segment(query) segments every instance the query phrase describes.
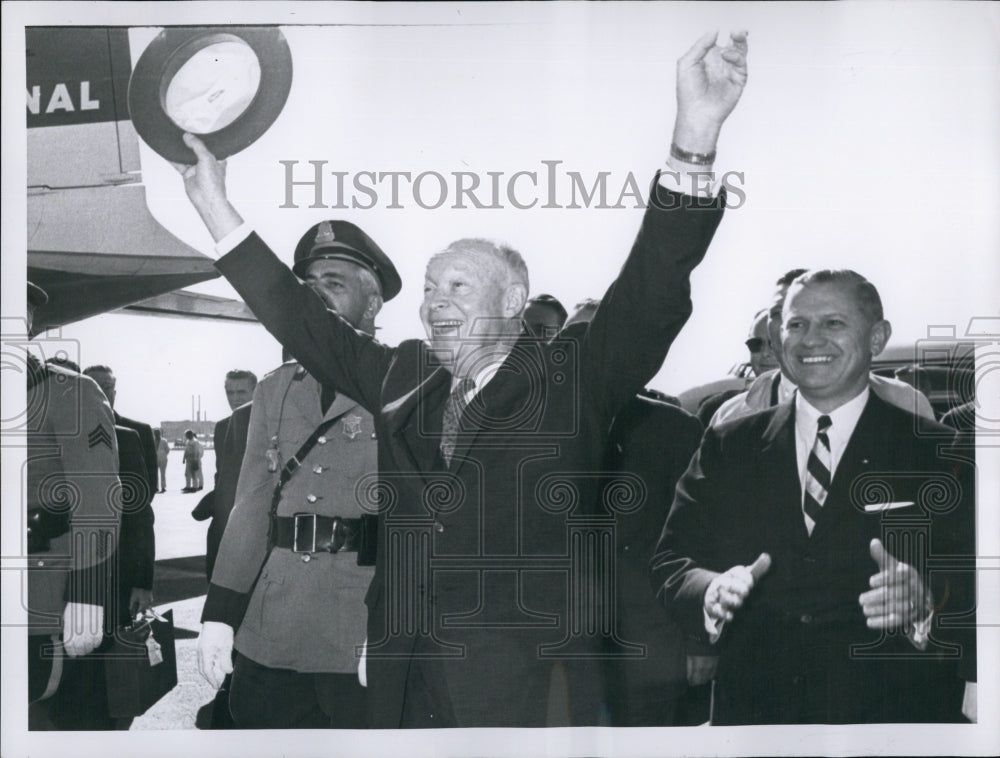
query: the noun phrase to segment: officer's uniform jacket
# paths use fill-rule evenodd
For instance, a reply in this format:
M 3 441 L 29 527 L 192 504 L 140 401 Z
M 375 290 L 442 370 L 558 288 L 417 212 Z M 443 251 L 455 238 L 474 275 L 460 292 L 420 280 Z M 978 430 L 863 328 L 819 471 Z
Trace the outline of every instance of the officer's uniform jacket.
M 68 601 L 103 606 L 108 596 L 111 558 L 116 547 L 121 515 L 121 489 L 118 476 L 118 454 L 112 410 L 99 386 L 88 377 L 55 366 L 43 365 L 33 358 L 29 359 L 26 424 L 27 430 L 27 509 L 70 510 L 69 532 L 51 538 L 48 550 L 28 553 L 28 621 L 30 634 L 54 634 L 62 631 L 61 615 Z
M 283 487 L 277 514 L 280 518 L 306 513 L 353 518 L 375 511 L 375 505 L 364 511 L 365 485 L 374 485 L 377 466 L 377 444 L 371 415 L 345 395 L 338 395 L 324 416 L 321 411 L 321 385 L 295 362 L 288 362 L 262 379 L 254 393 L 247 444 L 233 508 L 219 551 L 202 620 L 222 621 L 236 627 L 235 649 L 261 665 L 307 672 L 355 672 L 358 662 L 355 649 L 365 640 L 366 612 L 364 599 L 374 568 L 357 566 L 357 552 L 299 553 L 276 547 L 267 555 L 268 515 L 279 473 L 268 469 L 268 459 L 278 456 L 280 469 L 325 419 L 337 419 Z

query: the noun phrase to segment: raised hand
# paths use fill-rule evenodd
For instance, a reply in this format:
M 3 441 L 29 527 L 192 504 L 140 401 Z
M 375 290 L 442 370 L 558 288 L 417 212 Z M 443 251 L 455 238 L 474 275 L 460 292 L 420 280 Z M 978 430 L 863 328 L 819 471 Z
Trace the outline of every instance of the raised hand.
M 741 607 L 752 589 L 760 579 L 770 569 L 771 559 L 768 553 L 762 553 L 750 566 L 735 566 L 714 578 L 706 591 L 703 603 L 705 612 L 717 623 L 732 621 L 734 612 Z
M 880 540 L 874 538 L 870 544 L 870 554 L 879 571 L 871 576 L 869 582 L 872 589 L 859 595 L 858 599 L 866 618 L 867 626 L 872 629 L 901 629 L 908 632 L 912 624 L 927 619 L 933 609 L 933 601 L 917 571 L 910 565 L 899 561 L 886 551 Z
M 186 132 L 183 136 L 184 143 L 195 153 L 198 160 L 194 165 L 176 163 L 172 164 L 182 176 L 186 193 L 192 204 L 198 212 L 213 238 L 218 241 L 241 224 L 242 219 L 228 200 L 226 193 L 226 163 L 217 159 L 198 137 Z
M 713 151 L 721 126 L 738 102 L 747 81 L 747 31 L 732 32 L 728 45 L 716 45 L 717 31 L 702 36 L 678 61 L 676 86 L 678 110 L 673 143 L 687 152 L 708 153 Z

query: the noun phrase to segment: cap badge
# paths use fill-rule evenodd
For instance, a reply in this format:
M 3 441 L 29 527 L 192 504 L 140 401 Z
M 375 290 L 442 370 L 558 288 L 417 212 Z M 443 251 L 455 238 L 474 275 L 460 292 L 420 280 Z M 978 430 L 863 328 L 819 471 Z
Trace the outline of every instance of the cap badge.
M 328 244 L 335 241 L 335 235 L 329 221 L 324 221 L 320 223 L 317 233 L 315 241 L 316 246 Z

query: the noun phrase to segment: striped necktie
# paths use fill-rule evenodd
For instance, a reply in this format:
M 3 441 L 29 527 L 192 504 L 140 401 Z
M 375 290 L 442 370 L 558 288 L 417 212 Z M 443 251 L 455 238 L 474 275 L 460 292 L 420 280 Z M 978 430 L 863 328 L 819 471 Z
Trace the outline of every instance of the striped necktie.
M 459 431 L 461 418 L 468 404 L 467 396 L 475 387 L 474 381 L 468 377 L 459 380 L 446 402 L 442 422 L 442 435 L 440 445 L 441 453 L 446 465 L 450 465 L 452 456 L 454 452 Z
M 803 511 L 814 524 L 818 519 L 826 499 L 831 482 L 831 458 L 830 443 L 827 431 L 833 423 L 828 415 L 822 415 L 817 422 L 817 431 L 816 438 L 808 459 L 804 485 Z

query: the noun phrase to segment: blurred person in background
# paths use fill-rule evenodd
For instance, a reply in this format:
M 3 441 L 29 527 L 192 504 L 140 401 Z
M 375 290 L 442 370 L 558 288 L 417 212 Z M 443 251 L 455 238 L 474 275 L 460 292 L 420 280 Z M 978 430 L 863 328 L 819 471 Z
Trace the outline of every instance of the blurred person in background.
M 185 431 L 184 453 L 182 460 L 185 464 L 185 487 L 182 492 L 189 493 L 198 491 L 203 488 L 203 476 L 201 463 L 203 455 L 203 447 L 196 437 L 194 432 L 190 429 Z
M 206 577 L 210 580 L 219 546 L 234 503 L 237 483 L 246 445 L 250 414 L 250 405 L 257 382 L 257 376 L 248 370 L 234 369 L 226 373 L 224 388 L 232 414 L 217 422 L 214 429 L 213 444 L 215 454 L 216 470 L 213 489 L 204 496 L 192 512 L 192 516 L 198 521 L 211 519 L 206 536 Z
M 159 493 L 166 493 L 166 470 L 169 459 L 170 445 L 162 436 L 161 430 L 156 427 L 153 431 L 156 448 L 156 461 L 159 474 Z

